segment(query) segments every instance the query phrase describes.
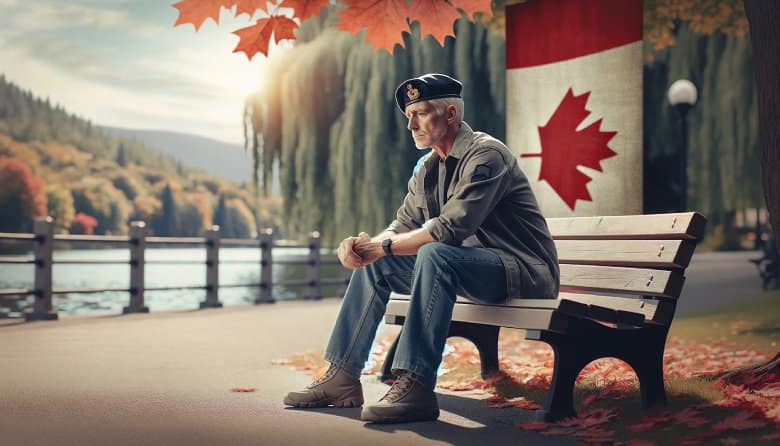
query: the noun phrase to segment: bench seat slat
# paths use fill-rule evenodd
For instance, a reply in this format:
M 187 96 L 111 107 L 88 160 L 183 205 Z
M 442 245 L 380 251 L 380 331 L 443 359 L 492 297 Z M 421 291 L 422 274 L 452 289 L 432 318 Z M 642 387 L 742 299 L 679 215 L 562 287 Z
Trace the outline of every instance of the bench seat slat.
M 521 328 L 565 332 L 566 324 L 566 316 L 552 309 L 539 309 L 500 307 L 469 303 L 456 303 L 453 309 L 452 320 L 484 324 L 496 325 L 513 328 Z M 406 316 L 409 304 L 409 300 L 392 300 L 387 304 L 386 317 L 391 321 L 397 316 Z
M 665 325 L 670 325 L 674 313 L 675 305 L 673 301 L 609 295 L 581 293 L 573 293 L 561 292 L 558 299 L 514 299 L 502 304 L 490 305 L 500 307 L 528 308 L 547 309 L 558 309 L 562 301 L 566 300 L 579 303 L 586 306 L 595 306 L 609 309 L 620 312 L 626 312 L 643 315 L 646 323 Z M 408 301 L 411 296 L 396 293 L 392 293 L 391 302 L 395 300 Z M 474 303 L 474 301 L 462 296 L 457 296 L 457 303 Z
M 558 261 L 562 264 L 585 264 L 609 266 L 680 268 L 686 268 L 690 263 L 695 247 L 694 242 L 679 240 L 556 240 L 555 242 L 558 253 Z
M 629 268 L 605 266 L 577 265 L 564 264 L 560 266 L 560 287 L 575 288 L 585 290 L 649 295 L 676 299 L 680 294 L 684 280 L 683 275 L 675 271 L 658 270 L 641 268 Z
M 645 319 L 644 314 L 617 310 L 597 305 L 590 305 L 570 300 L 561 299 L 558 310 L 564 314 L 606 322 L 621 324 L 625 324 L 637 327 L 643 326 Z
M 561 218 L 547 218 L 549 229 L 554 239 L 699 239 L 703 234 L 707 219 L 702 215 L 695 212 L 681 213 L 657 214 L 650 215 L 585 217 Z

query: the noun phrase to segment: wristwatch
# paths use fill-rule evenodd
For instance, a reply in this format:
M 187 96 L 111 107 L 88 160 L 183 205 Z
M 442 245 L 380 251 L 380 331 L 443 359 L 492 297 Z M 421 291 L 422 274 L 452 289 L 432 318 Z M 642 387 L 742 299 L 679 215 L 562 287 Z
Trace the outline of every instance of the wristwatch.
M 387 256 L 393 256 L 392 249 L 391 251 L 392 240 L 391 238 L 387 238 L 383 240 L 382 239 L 381 246 L 383 250 Z

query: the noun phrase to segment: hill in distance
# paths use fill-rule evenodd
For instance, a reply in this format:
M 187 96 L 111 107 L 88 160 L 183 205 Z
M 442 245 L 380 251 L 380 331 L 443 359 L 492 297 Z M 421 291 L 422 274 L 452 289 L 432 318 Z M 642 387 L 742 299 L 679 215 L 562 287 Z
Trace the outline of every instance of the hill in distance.
M 170 131 L 146 130 L 101 126 L 101 130 L 116 137 L 131 139 L 154 151 L 167 155 L 181 163 L 184 167 L 200 169 L 210 175 L 220 177 L 238 183 L 251 183 L 252 175 L 252 157 L 250 152 L 246 152 L 242 146 L 221 141 L 201 136 Z

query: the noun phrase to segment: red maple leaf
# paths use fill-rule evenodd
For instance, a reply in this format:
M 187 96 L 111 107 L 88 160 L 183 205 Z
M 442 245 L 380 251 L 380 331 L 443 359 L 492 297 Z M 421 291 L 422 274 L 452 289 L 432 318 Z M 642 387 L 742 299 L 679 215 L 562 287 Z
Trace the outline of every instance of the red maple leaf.
M 367 28 L 366 41 L 378 49 L 383 48 L 392 54 L 394 44 L 400 44 L 403 48 L 402 32 L 409 31 L 407 18 L 410 14 L 409 6 L 405 0 L 342 0 L 348 6 L 339 13 L 338 29 L 356 34 L 365 28 Z
M 474 21 L 474 15 L 477 13 L 484 13 L 486 17 L 492 17 L 491 0 L 450 0 L 451 3 L 457 8 L 463 11 L 469 20 Z
M 239 42 L 233 52 L 237 52 L 241 51 L 245 52 L 250 60 L 255 54 L 259 52 L 267 56 L 272 33 L 277 43 L 283 39 L 295 39 L 294 31 L 299 25 L 287 16 L 272 15 L 271 17 L 258 19 L 255 25 L 243 28 L 233 32 L 240 37 Z
M 194 25 L 196 32 L 207 18 L 212 18 L 218 25 L 220 11 L 222 7 L 228 8 L 232 7 L 234 0 L 183 0 L 171 6 L 179 10 L 179 15 L 174 25 L 175 26 L 183 24 L 190 23 Z
M 285 7 L 294 9 L 294 16 L 298 18 L 302 21 L 304 21 L 310 17 L 319 15 L 321 8 L 329 4 L 329 0 L 284 0 L 280 5 L 280 7 Z
M 409 17 L 410 21 L 418 21 L 420 28 L 420 34 L 422 39 L 429 34 L 443 46 L 444 40 L 447 36 L 454 36 L 454 31 L 453 24 L 460 17 L 460 13 L 449 3 L 439 0 L 415 0 L 410 8 L 411 16 Z
M 233 0 L 233 2 L 236 6 L 236 12 L 235 16 L 237 17 L 244 13 L 248 14 L 250 18 L 252 17 L 257 10 L 267 11 L 267 0 Z
M 617 155 L 607 145 L 617 132 L 600 130 L 601 118 L 578 132 L 577 128 L 590 113 L 586 106 L 590 91 L 575 97 L 571 87 L 546 124 L 538 128 L 542 146 L 542 153 L 534 154 L 521 154 L 521 157 L 542 157 L 539 179 L 546 181 L 573 211 L 577 199 L 592 201 L 586 186 L 592 179 L 577 169 L 578 165 L 601 171 L 600 160 Z
M 729 429 L 736 430 L 747 430 L 761 428 L 767 425 L 767 420 L 758 418 L 756 413 L 751 411 L 741 411 L 729 416 L 723 420 L 713 425 L 713 430 L 720 431 Z

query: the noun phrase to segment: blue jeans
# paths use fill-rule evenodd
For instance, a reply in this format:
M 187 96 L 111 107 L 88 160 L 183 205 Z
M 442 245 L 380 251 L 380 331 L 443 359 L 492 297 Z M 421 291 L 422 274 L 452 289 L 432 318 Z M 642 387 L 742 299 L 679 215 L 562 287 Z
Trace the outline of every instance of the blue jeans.
M 370 353 L 378 326 L 384 315 L 391 291 L 411 295 L 410 305 L 399 340 L 392 369 L 410 371 L 421 377 L 421 382 L 432 390 L 435 386 L 437 372 L 448 332 L 456 294 L 484 303 L 501 303 L 507 301 L 507 296 L 504 267 L 499 257 L 488 249 L 447 245 L 442 243 L 428 243 L 421 247 L 416 256 L 387 256 L 368 266 L 354 270 L 324 356 L 327 361 L 340 367 L 351 376 L 359 377 Z

